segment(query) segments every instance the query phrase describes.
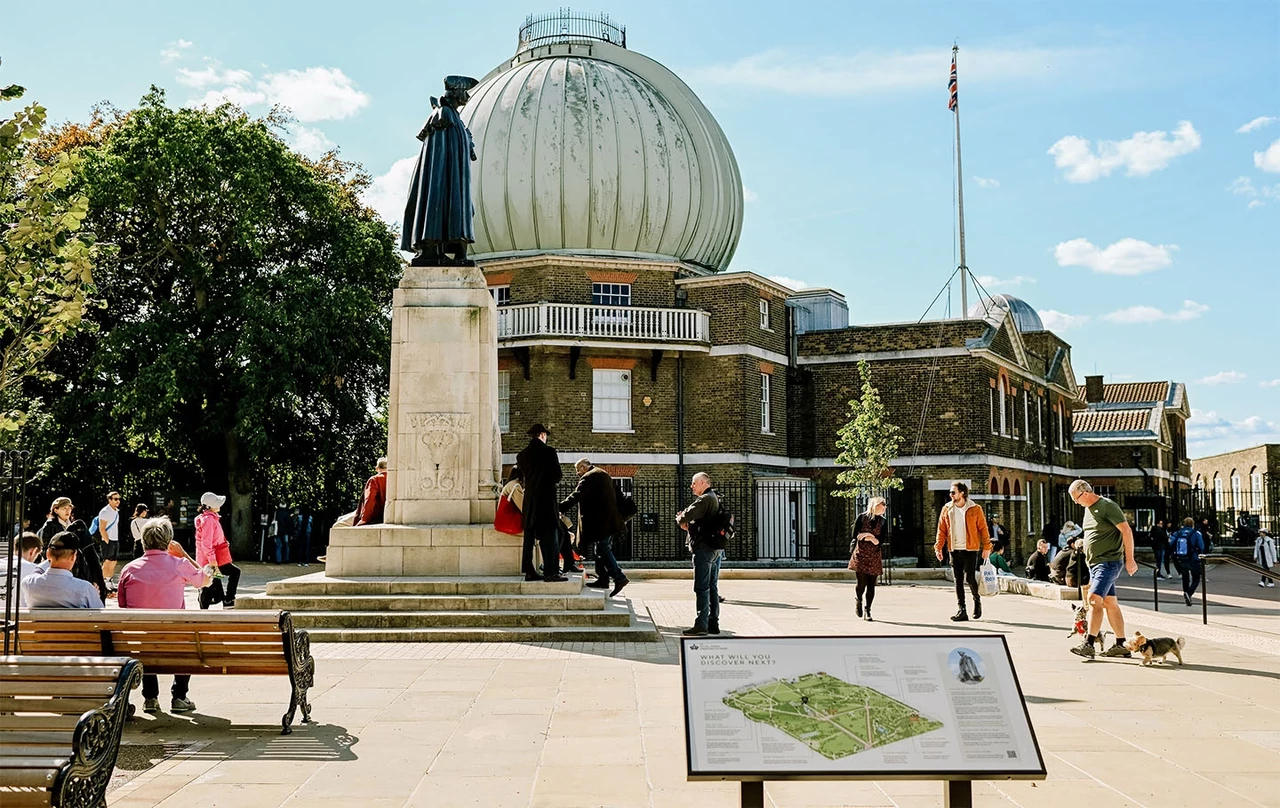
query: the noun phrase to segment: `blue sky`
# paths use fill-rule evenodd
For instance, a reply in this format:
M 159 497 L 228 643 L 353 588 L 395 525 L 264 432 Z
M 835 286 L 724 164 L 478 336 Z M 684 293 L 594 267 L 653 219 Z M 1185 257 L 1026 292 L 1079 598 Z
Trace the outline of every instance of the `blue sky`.
M 1205 454 L 1280 439 L 1280 361 L 1276 357 L 1280 297 L 1280 4 L 1273 1 L 1097 3 L 852 3 L 674 2 L 596 4 L 628 29 L 628 46 L 667 65 L 686 80 L 718 118 L 735 150 L 748 196 L 742 238 L 732 267 L 844 292 L 855 323 L 918 319 L 955 266 L 953 128 L 945 90 L 952 41 L 958 42 L 968 264 L 990 290 L 1023 296 L 1073 348 L 1076 373 L 1103 373 L 1109 381 L 1171 379 L 1187 382 L 1193 408 L 1192 453 Z M 87 3 L 59 3 L 60 24 L 51 28 L 47 7 L 28 2 L 9 9 L 0 36 L 1 80 L 24 84 L 55 120 L 84 119 L 100 99 L 129 109 L 152 83 L 165 88 L 175 104 L 228 95 L 256 113 L 285 102 L 298 120 L 292 138 L 300 150 L 334 147 L 382 180 L 370 202 L 393 211 L 404 196 L 394 164 L 417 153 L 415 134 L 446 72 L 482 76 L 513 53 L 523 16 L 556 8 L 508 1 L 459 4 L 368 2 Z

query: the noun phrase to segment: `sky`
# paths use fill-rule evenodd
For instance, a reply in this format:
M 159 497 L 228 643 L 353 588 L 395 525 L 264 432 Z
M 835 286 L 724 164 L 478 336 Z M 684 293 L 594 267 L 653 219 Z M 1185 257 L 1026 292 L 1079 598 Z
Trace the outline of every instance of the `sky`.
M 953 43 L 958 45 L 967 264 L 986 290 L 1021 296 L 1072 346 L 1076 374 L 1102 374 L 1109 382 L 1170 379 L 1186 383 L 1193 412 L 1188 443 L 1194 457 L 1280 439 L 1280 19 L 1277 0 L 1198 2 L 789 2 L 606 2 L 577 10 L 607 13 L 627 29 L 629 47 L 661 62 L 684 79 L 716 117 L 732 145 L 744 181 L 745 226 L 730 270 L 750 270 L 795 286 L 832 287 L 847 296 L 853 324 L 933 318 L 959 312 L 958 284 L 930 308 L 956 267 L 954 124 L 945 91 Z M 295 2 L 66 2 L 55 29 L 40 3 L 13 4 L 0 31 L 0 82 L 23 84 L 55 121 L 84 120 L 99 100 L 131 109 L 153 83 L 177 106 L 231 99 L 260 115 L 279 103 L 292 111 L 291 144 L 312 155 L 333 147 L 377 178 L 366 201 L 389 216 L 402 207 L 419 127 L 446 73 L 482 76 L 513 55 L 524 16 L 559 7 L 493 0 L 463 4 Z

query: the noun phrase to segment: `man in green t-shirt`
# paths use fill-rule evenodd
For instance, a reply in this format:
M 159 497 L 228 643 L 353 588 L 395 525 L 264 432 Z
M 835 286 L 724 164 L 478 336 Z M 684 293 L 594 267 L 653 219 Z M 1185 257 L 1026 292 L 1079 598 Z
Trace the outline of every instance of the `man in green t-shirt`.
M 1115 645 L 1101 652 L 1103 657 L 1130 657 L 1131 653 L 1125 648 L 1125 628 L 1116 592 L 1116 583 L 1123 568 L 1131 577 L 1138 570 L 1134 554 L 1134 536 L 1122 510 L 1114 501 L 1096 494 L 1089 482 L 1077 479 L 1067 489 L 1074 503 L 1085 508 L 1082 539 L 1089 571 L 1089 634 L 1080 645 L 1071 649 L 1073 653 L 1089 659 L 1093 659 L 1104 610 L 1116 637 Z

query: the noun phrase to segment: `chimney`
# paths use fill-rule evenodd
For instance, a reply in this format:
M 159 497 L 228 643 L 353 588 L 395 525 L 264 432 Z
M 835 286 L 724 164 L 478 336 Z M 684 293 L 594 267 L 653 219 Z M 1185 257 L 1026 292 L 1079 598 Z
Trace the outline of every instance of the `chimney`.
M 1086 403 L 1090 404 L 1103 402 L 1105 397 L 1103 376 L 1099 375 L 1095 376 L 1085 376 L 1085 383 Z

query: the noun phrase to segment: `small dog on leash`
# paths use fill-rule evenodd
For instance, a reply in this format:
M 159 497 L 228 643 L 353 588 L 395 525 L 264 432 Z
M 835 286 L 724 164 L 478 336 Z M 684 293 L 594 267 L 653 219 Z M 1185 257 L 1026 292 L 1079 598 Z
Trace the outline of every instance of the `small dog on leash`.
M 1135 631 L 1133 638 L 1126 643 L 1126 648 L 1132 652 L 1141 653 L 1142 657 L 1142 665 L 1148 666 L 1156 662 L 1164 663 L 1167 656 L 1172 653 L 1176 658 L 1180 666 L 1184 663 L 1180 651 L 1185 647 L 1185 639 L 1181 637 L 1175 638 L 1164 637 L 1148 639 L 1139 632 Z
M 1087 604 L 1080 604 L 1072 607 L 1074 618 L 1073 628 L 1069 632 L 1069 638 L 1078 635 L 1084 636 L 1088 634 L 1087 628 L 1088 610 L 1089 608 Z

